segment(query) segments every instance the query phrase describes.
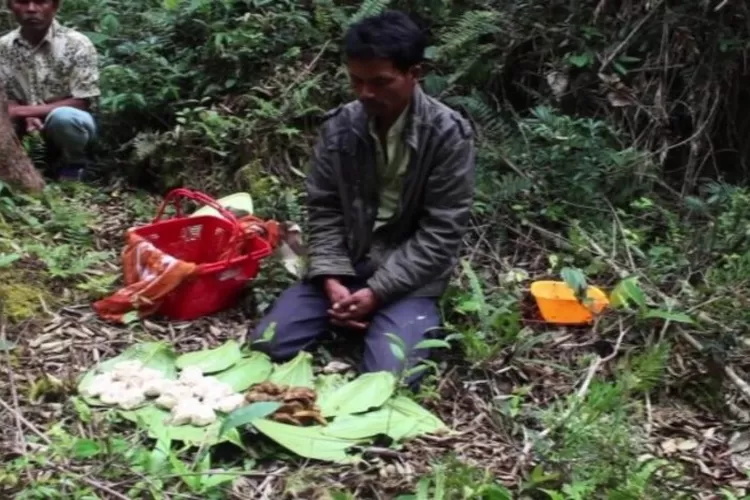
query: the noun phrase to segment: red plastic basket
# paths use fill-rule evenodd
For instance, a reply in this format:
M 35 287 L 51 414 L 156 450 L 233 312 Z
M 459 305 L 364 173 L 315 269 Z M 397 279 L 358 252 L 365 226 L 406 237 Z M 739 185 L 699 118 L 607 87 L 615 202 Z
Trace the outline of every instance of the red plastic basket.
M 245 234 L 237 218 L 218 204 L 214 199 L 200 192 L 180 188 L 171 191 L 165 198 L 151 224 L 130 230 L 150 241 L 156 248 L 178 259 L 199 265 L 195 277 L 183 283 L 165 297 L 157 313 L 176 320 L 190 320 L 217 312 L 233 306 L 246 283 L 257 276 L 261 260 L 272 253 L 271 245 L 261 236 L 256 234 L 249 235 Z M 190 199 L 211 207 L 220 212 L 223 218 L 211 215 L 191 217 L 183 215 L 181 201 Z M 234 246 L 241 237 L 246 240 L 242 247 L 242 252 L 229 253 L 225 258 L 220 258 L 223 251 Z M 162 220 L 165 210 L 170 203 L 174 205 L 176 210 L 175 218 Z

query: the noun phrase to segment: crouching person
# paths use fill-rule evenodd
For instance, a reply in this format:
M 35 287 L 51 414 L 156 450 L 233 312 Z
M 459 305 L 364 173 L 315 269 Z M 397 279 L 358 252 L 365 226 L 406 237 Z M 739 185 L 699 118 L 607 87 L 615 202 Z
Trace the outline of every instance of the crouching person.
M 250 334 L 254 347 L 281 361 L 309 348 L 330 325 L 364 339 L 362 371 L 402 371 L 420 361 L 428 353 L 411 349 L 441 324 L 437 303 L 457 262 L 462 240 L 469 222 L 474 190 L 475 149 L 471 125 L 458 113 L 423 92 L 417 81 L 426 43 L 424 34 L 405 14 L 393 11 L 363 20 L 349 28 L 344 40 L 347 69 L 358 100 L 342 105 L 328 113 L 320 132 L 306 186 L 309 218 L 308 269 L 305 279 L 286 290 Z M 398 335 L 407 349 L 405 361 L 393 355 L 388 334 Z M 276 330 L 270 341 L 263 342 L 263 333 L 273 324 Z
M 87 166 L 89 146 L 96 136 L 96 124 L 90 112 L 92 101 L 100 95 L 98 84 L 98 56 L 92 42 L 84 35 L 72 29 L 61 26 L 55 18 L 61 0 L 6 0 L 20 27 L 0 38 L 0 84 L 5 87 L 9 101 L 9 114 L 20 136 L 39 131 L 44 138 L 61 179 L 80 179 Z

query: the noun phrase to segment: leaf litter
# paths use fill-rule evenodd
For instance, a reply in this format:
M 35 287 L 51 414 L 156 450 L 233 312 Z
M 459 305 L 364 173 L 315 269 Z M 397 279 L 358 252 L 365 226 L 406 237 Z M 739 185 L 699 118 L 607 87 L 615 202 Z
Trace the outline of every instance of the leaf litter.
M 507 420 L 492 402 L 500 395 L 511 395 L 514 387 L 526 387 L 535 408 L 543 407 L 571 390 L 577 373 L 555 369 L 542 370 L 540 362 L 552 366 L 573 366 L 572 357 L 579 353 L 550 339 L 538 343 L 509 367 L 494 361 L 478 373 L 460 359 L 446 358 L 436 393 L 428 398 L 426 406 L 443 420 L 452 433 L 425 435 L 404 442 L 397 453 L 363 455 L 366 466 L 305 463 L 306 477 L 314 478 L 296 492 L 313 495 L 322 490 L 350 489 L 356 498 L 378 498 L 385 494 L 414 491 L 416 479 L 431 472 L 431 464 L 451 452 L 465 464 L 479 466 L 507 485 L 522 484 L 524 471 L 515 468 L 516 456 L 525 443 L 517 419 Z M 219 346 L 229 339 L 241 339 L 247 332 L 246 316 L 240 311 L 233 310 L 186 324 L 162 322 L 157 319 L 136 323 L 135 328 L 102 324 L 83 304 L 65 307 L 51 314 L 49 319 L 36 319 L 7 329 L 8 339 L 14 346 L 9 383 L 0 384 L 3 399 L 30 424 L 43 431 L 62 417 L 71 418 L 73 406 L 81 416 L 83 408 L 74 397 L 72 407 L 61 407 L 57 400 L 41 397 L 32 401 L 26 389 L 44 377 L 73 382 L 81 371 L 120 354 L 145 335 L 137 331 L 139 326 L 147 333 L 147 340 L 160 339 L 184 353 Z M 707 410 L 687 405 L 672 398 L 654 401 L 648 424 L 650 445 L 658 456 L 661 442 L 672 438 L 695 439 L 697 433 L 711 433 L 698 448 L 683 452 L 678 450 L 673 458 L 684 459 L 684 464 L 695 464 L 694 470 L 685 470 L 694 480 L 695 493 L 705 492 L 708 498 L 720 488 L 730 484 L 748 490 L 750 483 L 743 469 L 746 446 L 744 436 L 730 439 L 738 424 L 750 423 L 746 402 L 735 396 L 727 396 L 726 401 L 732 419 L 726 420 Z M 301 469 L 288 462 L 272 460 L 256 463 L 253 474 L 236 478 L 231 487 L 231 498 L 275 497 L 287 488 L 290 475 Z M 121 194 L 98 206 L 102 218 L 97 247 L 120 245 L 122 230 L 136 222 L 122 206 L 124 198 Z M 108 479 L 108 462 L 91 461 L 84 464 L 70 462 L 66 466 L 70 472 L 98 480 L 104 485 L 120 492 L 122 484 Z M 314 384 L 321 397 L 328 390 L 347 382 L 340 377 L 325 375 L 316 377 Z M 5 443 L 24 442 L 28 439 L 17 425 L 3 425 L 0 437 Z M 28 471 L 29 479 L 43 480 L 56 469 L 40 465 Z M 84 426 L 79 428 L 82 438 L 101 440 L 97 430 Z M 55 350 L 42 350 L 37 347 L 52 342 L 61 345 Z M 351 359 L 345 355 L 336 360 L 351 365 Z M 65 391 L 75 391 L 75 384 L 65 383 Z M 527 262 L 513 262 L 514 266 L 529 267 Z M 335 430 L 334 423 L 344 417 L 337 417 L 327 427 Z M 17 398 L 11 394 L 15 386 Z

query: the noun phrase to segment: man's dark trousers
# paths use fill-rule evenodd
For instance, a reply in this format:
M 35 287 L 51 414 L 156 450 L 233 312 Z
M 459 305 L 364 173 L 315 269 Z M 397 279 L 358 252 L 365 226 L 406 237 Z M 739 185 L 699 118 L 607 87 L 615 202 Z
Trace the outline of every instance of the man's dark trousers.
M 361 372 L 391 371 L 398 375 L 403 370 L 408 369 L 427 357 L 429 351 L 425 349 L 414 350 L 413 347 L 440 326 L 440 316 L 435 297 L 406 297 L 382 307 L 372 316 L 367 332 L 346 330 L 348 335 L 365 336 Z M 280 295 L 270 311 L 250 333 L 253 348 L 266 353 L 274 360 L 280 361 L 292 358 L 300 351 L 309 349 L 330 327 L 328 314 L 331 304 L 321 285 L 301 281 L 293 285 Z M 395 355 L 391 346 L 393 342 L 387 334 L 397 335 L 403 342 L 407 350 L 406 364 Z M 366 287 L 366 278 L 350 278 L 341 282 L 352 292 Z M 274 336 L 267 342 L 259 342 L 267 328 L 275 323 Z M 415 383 L 419 376 L 409 377 L 408 383 Z

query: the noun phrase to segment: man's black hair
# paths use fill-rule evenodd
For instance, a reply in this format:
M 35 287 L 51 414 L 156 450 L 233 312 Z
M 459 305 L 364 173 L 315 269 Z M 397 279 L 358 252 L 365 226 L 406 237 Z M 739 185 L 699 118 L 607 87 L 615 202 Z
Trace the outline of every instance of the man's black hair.
M 351 25 L 344 36 L 344 52 L 347 59 L 386 59 L 392 62 L 395 67 L 401 71 L 406 71 L 413 66 L 423 62 L 427 41 L 426 35 L 406 13 L 394 10 L 388 10 L 380 14 L 365 18 Z

